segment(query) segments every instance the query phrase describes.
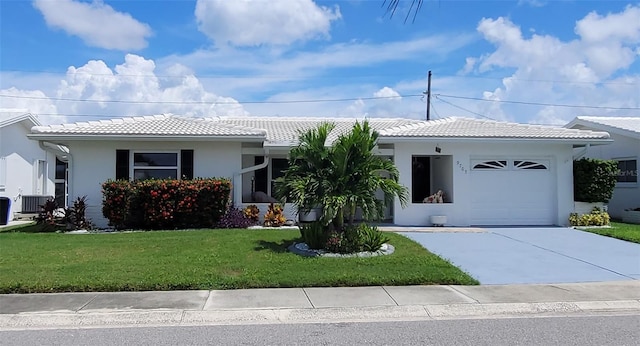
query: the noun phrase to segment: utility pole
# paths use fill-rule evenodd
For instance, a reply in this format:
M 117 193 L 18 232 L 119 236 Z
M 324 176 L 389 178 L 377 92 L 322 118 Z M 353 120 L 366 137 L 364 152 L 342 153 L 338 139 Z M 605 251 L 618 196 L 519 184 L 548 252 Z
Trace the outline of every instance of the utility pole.
M 431 93 L 431 81 L 432 73 L 430 69 L 428 72 L 428 78 L 427 91 L 423 93 L 426 94 L 427 98 L 426 121 L 427 120 L 428 122 L 430 119 L 430 113 Z

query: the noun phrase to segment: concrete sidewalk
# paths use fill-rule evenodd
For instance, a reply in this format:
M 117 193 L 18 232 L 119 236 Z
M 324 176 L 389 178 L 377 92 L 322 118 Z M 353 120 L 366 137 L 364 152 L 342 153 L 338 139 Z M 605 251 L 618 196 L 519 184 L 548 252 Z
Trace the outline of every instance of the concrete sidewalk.
M 15 294 L 0 295 L 0 329 L 49 328 L 88 326 L 233 324 L 362 321 L 412 320 L 491 317 L 510 317 L 535 314 L 624 313 L 640 314 L 640 281 L 633 281 L 540 285 L 439 286 L 390 286 L 335 288 L 294 288 L 193 291 L 91 293 Z

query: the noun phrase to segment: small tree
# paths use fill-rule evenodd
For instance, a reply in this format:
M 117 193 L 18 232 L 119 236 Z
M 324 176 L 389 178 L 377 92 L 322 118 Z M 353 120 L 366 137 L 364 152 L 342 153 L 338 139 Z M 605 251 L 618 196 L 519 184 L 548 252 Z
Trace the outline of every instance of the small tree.
M 319 206 L 322 207 L 322 223 L 342 232 L 345 223 L 353 224 L 356 211 L 360 207 L 364 220 L 378 220 L 384 215 L 385 207 L 398 197 L 403 207 L 407 204 L 408 189 L 399 183 L 399 173 L 393 162 L 377 155 L 373 151 L 377 143 L 378 134 L 370 128 L 368 122 L 354 124 L 350 132 L 339 136 L 331 146 L 326 145 L 330 133 L 334 128 L 333 124 L 325 123 L 300 135 L 298 146 L 291 149 L 289 156 L 289 168 L 284 172 L 284 176 L 276 180 L 275 196 L 282 201 L 293 203 L 300 211 L 304 212 Z M 385 195 L 384 200 L 377 200 L 376 193 L 380 189 Z
M 611 198 L 616 184 L 618 171 L 617 162 L 613 160 L 603 160 L 582 158 L 584 159 L 573 161 L 574 193 L 574 200 L 577 201 L 590 203 L 599 202 L 608 202 Z

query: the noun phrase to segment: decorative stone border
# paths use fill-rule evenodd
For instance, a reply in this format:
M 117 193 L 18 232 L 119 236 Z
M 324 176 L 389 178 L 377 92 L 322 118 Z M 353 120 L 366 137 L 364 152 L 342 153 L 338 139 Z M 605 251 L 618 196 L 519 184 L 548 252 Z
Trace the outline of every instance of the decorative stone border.
M 324 250 L 318 250 L 310 249 L 306 243 L 295 243 L 288 247 L 289 251 L 298 255 L 306 257 L 328 257 L 339 258 L 362 257 L 372 257 L 384 255 L 389 255 L 395 252 L 395 247 L 387 243 L 383 244 L 380 250 L 373 252 L 362 252 L 347 254 L 343 254 L 328 252 Z

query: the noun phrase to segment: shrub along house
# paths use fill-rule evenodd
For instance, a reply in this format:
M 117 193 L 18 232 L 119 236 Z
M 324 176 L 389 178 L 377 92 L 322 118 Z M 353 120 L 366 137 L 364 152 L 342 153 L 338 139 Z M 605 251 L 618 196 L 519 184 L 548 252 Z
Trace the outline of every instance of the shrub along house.
M 574 148 L 610 143 L 609 133 L 461 118 L 451 118 L 429 121 L 402 119 L 370 118 L 370 126 L 380 133 L 376 154 L 393 159 L 400 172 L 400 183 L 407 186 L 411 195 L 409 205 L 403 209 L 398 201 L 388 209 L 387 221 L 400 225 L 428 225 L 432 215 L 447 216 L 447 224 L 457 226 L 480 225 L 564 225 L 573 209 L 572 166 Z M 295 145 L 299 133 L 329 120 L 316 118 L 241 117 L 231 118 L 190 118 L 171 115 L 158 115 L 61 125 L 33 127 L 29 138 L 46 143 L 69 147 L 69 196 L 88 196 L 88 215 L 99 227 L 107 226 L 101 214 L 101 183 L 109 179 L 227 177 L 233 180 L 233 203 L 238 206 L 257 204 L 263 214 L 271 197 L 274 181 L 287 165 L 287 155 L 291 146 Z M 350 130 L 356 119 L 335 118 L 330 120 L 336 124 L 329 140 L 335 140 L 339 134 Z M 442 190 L 442 203 L 424 203 L 425 198 Z M 288 205 L 285 212 L 289 218 L 294 218 L 293 212 Z
M 611 199 L 608 203 L 608 212 L 614 218 L 622 219 L 624 209 L 640 208 L 640 183 L 638 179 L 638 162 L 640 158 L 640 117 L 610 117 L 578 116 L 564 127 L 575 129 L 584 129 L 610 132 L 613 144 L 607 146 L 585 147 L 580 154 L 590 158 L 613 160 L 617 161 L 619 172 L 616 185 Z

